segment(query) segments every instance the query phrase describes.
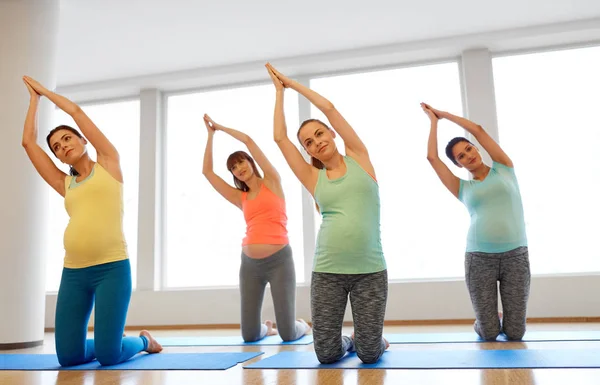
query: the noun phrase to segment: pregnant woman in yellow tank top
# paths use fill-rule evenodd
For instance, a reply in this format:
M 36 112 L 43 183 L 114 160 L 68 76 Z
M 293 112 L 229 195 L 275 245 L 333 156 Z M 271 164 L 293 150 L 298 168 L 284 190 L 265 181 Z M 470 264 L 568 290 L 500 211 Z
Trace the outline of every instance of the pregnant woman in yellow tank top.
M 55 325 L 55 338 L 58 361 L 63 366 L 72 366 L 96 360 L 102 365 L 114 365 L 127 360 L 141 351 L 152 353 L 160 352 L 162 348 L 147 331 L 142 331 L 139 337 L 124 337 L 123 332 L 132 289 L 130 265 L 122 227 L 123 211 L 123 179 L 117 150 L 78 105 L 64 97 L 50 91 L 30 77 L 23 77 L 30 94 L 30 104 L 25 123 L 22 144 L 34 166 L 43 179 L 65 199 L 65 206 L 70 218 L 64 237 L 65 254 L 63 271 L 57 301 Z M 85 136 L 70 126 L 58 126 L 50 132 L 45 140 L 53 153 L 62 163 L 70 165 L 70 176 L 61 171 L 37 143 L 37 132 L 36 117 L 40 96 L 44 96 L 72 117 Z M 94 303 L 95 310 L 94 339 L 87 339 L 87 326 Z M 97 151 L 97 163 L 90 159 L 86 149 L 87 139 Z

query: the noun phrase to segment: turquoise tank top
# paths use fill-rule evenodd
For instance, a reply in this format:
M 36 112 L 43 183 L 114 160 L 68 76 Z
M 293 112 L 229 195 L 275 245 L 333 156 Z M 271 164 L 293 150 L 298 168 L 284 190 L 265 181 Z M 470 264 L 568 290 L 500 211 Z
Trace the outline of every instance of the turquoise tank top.
M 459 199 L 468 209 L 471 219 L 467 239 L 467 252 L 499 253 L 515 249 L 522 246 L 527 246 L 527 240 L 525 228 L 524 214 L 518 182 L 513 168 L 494 162 L 487 176 L 483 181 L 471 180 L 460 180 Z
M 376 182 L 355 160 L 348 156 L 343 156 L 347 170 L 345 175 L 339 178 L 330 180 L 327 175 L 325 169 L 319 171 L 318 179 L 315 189 L 315 199 L 320 209 L 322 221 L 318 234 L 313 268 L 314 272 L 344 274 L 359 274 L 379 272 L 386 269 L 386 263 L 383 254 L 380 233 L 380 207 L 379 188 Z

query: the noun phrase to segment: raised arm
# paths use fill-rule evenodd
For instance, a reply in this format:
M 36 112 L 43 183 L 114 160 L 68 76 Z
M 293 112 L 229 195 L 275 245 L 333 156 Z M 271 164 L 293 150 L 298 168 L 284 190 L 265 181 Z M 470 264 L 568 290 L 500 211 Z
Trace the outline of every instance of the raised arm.
M 98 156 L 98 162 L 110 172 L 117 180 L 122 181 L 122 175 L 119 162 L 120 162 L 119 153 L 113 145 L 85 113 L 80 106 L 63 96 L 57 94 L 43 87 L 40 83 L 29 77 L 26 77 L 26 82 L 39 94 L 46 97 L 51 101 L 59 108 L 71 116 L 83 134 L 89 141 L 96 151 Z
M 277 183 L 281 183 L 279 174 L 275 168 L 255 142 L 249 135 L 239 131 L 219 124 L 213 121 L 209 116 L 205 114 L 203 119 L 215 130 L 222 131 L 245 144 L 253 158 L 255 159 L 259 166 L 265 172 L 265 177 Z
M 276 99 L 274 113 L 274 139 L 281 151 L 289 166 L 303 186 L 313 195 L 318 175 L 318 170 L 307 162 L 298 149 L 290 140 L 287 134 L 287 129 L 284 112 L 284 84 L 278 78 L 273 71 L 271 66 L 267 64 L 267 69 L 276 89 Z
M 284 86 L 295 90 L 306 98 L 325 115 L 331 124 L 333 129 L 340 135 L 344 142 L 347 154 L 358 160 L 365 160 L 360 164 L 374 175 L 374 170 L 369 158 L 369 155 L 366 147 L 356 132 L 330 101 L 313 90 L 285 76 L 272 67 L 270 68 L 274 75 L 282 82 Z
M 231 186 L 220 177 L 213 172 L 213 140 L 215 132 L 215 129 L 210 126 L 206 119 L 204 120 L 208 131 L 208 137 L 203 162 L 203 174 L 216 191 L 231 203 L 242 210 L 241 191 Z
M 37 121 L 37 113 L 40 96 L 24 79 L 24 82 L 30 93 L 30 105 L 25 120 L 22 141 L 22 145 L 35 168 L 45 181 L 63 197 L 65 194 L 65 179 L 67 175 L 58 168 L 48 155 L 37 143 L 38 132 Z
M 509 167 L 513 167 L 512 161 L 506 153 L 502 149 L 498 143 L 485 131 L 483 127 L 465 118 L 457 116 L 445 111 L 441 111 L 428 106 L 440 119 L 447 119 L 462 127 L 474 137 L 489 154 L 493 161 L 497 162 Z
M 460 185 L 460 181 L 439 157 L 438 152 L 438 143 L 437 139 L 438 119 L 437 115 L 425 104 L 421 103 L 422 108 L 429 118 L 431 122 L 430 132 L 428 141 L 427 154 L 427 158 L 439 178 L 446 187 L 454 196 L 458 198 Z

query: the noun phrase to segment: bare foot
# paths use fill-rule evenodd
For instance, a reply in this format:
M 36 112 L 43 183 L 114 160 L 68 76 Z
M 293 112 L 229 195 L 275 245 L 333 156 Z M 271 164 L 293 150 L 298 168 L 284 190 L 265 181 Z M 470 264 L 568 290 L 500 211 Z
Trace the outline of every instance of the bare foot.
M 265 324 L 267 327 L 267 331 L 266 335 L 269 336 L 277 335 L 278 333 L 278 332 L 276 328 L 273 328 L 273 322 L 269 320 L 267 320 L 266 319 Z
M 150 334 L 147 330 L 142 330 L 140 333 L 140 337 L 143 336 L 147 338 L 148 342 L 148 346 L 146 350 L 145 351 L 149 353 L 157 353 L 162 352 L 163 348 Z
M 300 318 L 298 321 L 306 326 L 306 330 L 305 335 L 307 335 L 311 333 L 312 332 L 312 328 L 309 326 L 305 320 Z

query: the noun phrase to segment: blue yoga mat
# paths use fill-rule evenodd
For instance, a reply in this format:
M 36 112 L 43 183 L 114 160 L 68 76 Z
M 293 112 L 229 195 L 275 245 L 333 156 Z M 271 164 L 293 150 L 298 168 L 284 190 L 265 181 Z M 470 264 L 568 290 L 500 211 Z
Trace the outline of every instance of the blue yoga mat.
M 69 367 L 61 367 L 58 362 L 56 354 L 0 354 L 0 370 L 33 370 L 37 371 L 48 370 L 54 371 L 59 370 L 224 370 L 263 354 L 262 352 L 240 352 L 238 353 L 187 353 L 175 354 L 171 353 L 145 354 L 138 355 L 123 363 L 111 366 L 102 366 L 96 361 L 81 365 Z
M 396 350 L 386 351 L 376 364 L 363 364 L 355 353 L 350 353 L 336 363 L 323 365 L 319 363 L 314 352 L 299 352 L 295 351 L 283 352 L 266 358 L 244 367 L 246 369 L 466 369 L 515 368 L 600 368 L 600 349 L 570 350 L 535 350 L 524 349 L 520 350 L 419 350 L 415 351 L 403 350 Z
M 487 342 L 482 339 L 474 332 L 466 332 L 464 333 L 425 333 L 385 334 L 384 336 L 390 344 L 419 344 L 442 343 L 476 343 Z M 600 331 L 527 331 L 522 341 L 527 342 L 568 341 L 600 341 Z M 500 334 L 495 342 L 507 342 L 508 340 L 504 334 Z
M 244 342 L 241 336 L 205 336 L 183 337 L 156 338 L 159 343 L 163 346 L 234 346 L 257 345 L 267 346 L 268 345 L 307 345 L 313 342 L 313 335 L 307 335 L 297 340 L 288 342 L 283 341 L 280 336 L 276 335 L 274 336 L 268 336 L 256 342 Z

